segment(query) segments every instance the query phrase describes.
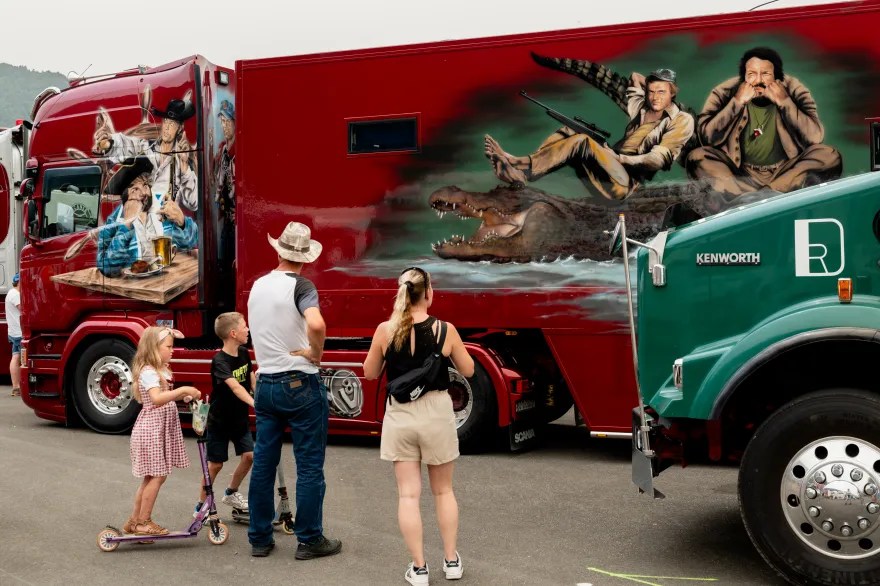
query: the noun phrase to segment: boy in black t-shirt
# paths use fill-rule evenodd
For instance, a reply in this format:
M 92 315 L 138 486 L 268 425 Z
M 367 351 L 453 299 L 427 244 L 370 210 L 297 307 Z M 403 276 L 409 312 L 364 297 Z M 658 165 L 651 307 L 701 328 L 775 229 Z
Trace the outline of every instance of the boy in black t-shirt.
M 223 348 L 213 357 L 211 369 L 212 377 L 212 388 L 206 433 L 207 437 L 206 447 L 209 473 L 213 482 L 228 458 L 228 444 L 232 442 L 236 455 L 240 456 L 240 461 L 232 475 L 232 479 L 221 501 L 244 512 L 248 509 L 247 499 L 237 490 L 251 468 L 253 460 L 254 441 L 249 428 L 249 410 L 254 404 L 252 393 L 255 386 L 255 377 L 246 344 L 248 339 L 249 330 L 243 315 L 237 311 L 220 314 L 215 321 L 215 333 L 223 342 Z M 196 510 L 200 509 L 206 497 L 203 487 Z

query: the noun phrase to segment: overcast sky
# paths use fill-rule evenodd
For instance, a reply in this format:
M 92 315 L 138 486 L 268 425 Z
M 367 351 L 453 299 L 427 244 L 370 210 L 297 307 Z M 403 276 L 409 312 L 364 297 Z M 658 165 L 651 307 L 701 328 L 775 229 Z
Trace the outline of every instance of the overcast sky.
M 0 9 L 4 26 L 0 36 L 0 60 L 32 69 L 82 73 L 88 67 L 88 75 L 110 73 L 142 64 L 157 65 L 198 52 L 217 64 L 232 67 L 237 59 L 275 56 L 562 29 L 747 10 L 767 0 L 624 0 L 294 0 L 283 3 L 278 0 L 174 0 L 170 1 L 94 0 L 86 3 L 67 0 L 3 0 Z M 765 8 L 832 3 L 836 0 L 777 0 Z

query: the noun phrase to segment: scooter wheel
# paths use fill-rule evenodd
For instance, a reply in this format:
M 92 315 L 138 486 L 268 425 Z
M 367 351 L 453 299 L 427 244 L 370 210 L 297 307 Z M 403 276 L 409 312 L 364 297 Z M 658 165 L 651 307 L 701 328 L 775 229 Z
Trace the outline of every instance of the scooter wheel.
M 120 531 L 107 525 L 98 535 L 97 540 L 97 545 L 103 552 L 111 552 L 119 548 L 120 542 L 109 541 L 110 539 L 120 537 Z
M 281 524 L 283 532 L 288 535 L 294 535 L 294 523 L 292 519 L 285 519 Z
M 208 537 L 211 543 L 215 545 L 221 545 L 225 543 L 229 536 L 229 531 L 227 525 L 222 522 L 218 522 L 215 530 L 209 523 L 208 528 Z

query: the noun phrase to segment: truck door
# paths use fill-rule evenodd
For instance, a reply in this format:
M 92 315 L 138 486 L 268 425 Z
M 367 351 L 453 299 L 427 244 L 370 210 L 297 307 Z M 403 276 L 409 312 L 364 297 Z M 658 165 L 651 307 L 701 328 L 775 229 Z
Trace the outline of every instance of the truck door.
M 81 165 L 75 163 L 71 165 L 60 164 L 45 170 L 40 191 L 42 199 L 42 212 L 31 225 L 40 241 L 40 257 L 47 262 L 43 269 L 48 269 L 47 276 L 50 282 L 57 284 L 78 285 L 74 287 L 59 287 L 58 291 L 68 300 L 79 299 L 83 296 L 96 297 L 99 304 L 101 296 L 88 293 L 89 289 L 102 288 L 103 275 L 93 269 L 96 263 L 94 236 L 88 232 L 98 226 L 102 169 L 96 165 Z

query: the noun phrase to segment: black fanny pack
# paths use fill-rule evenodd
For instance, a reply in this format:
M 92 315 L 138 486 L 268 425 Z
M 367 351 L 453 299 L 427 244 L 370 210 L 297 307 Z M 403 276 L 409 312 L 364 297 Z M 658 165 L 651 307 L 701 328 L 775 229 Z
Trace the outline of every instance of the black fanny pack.
M 425 360 L 421 366 L 402 375 L 387 383 L 387 395 L 393 398 L 400 403 L 407 403 L 417 399 L 428 390 L 428 386 L 436 379 L 444 366 L 442 351 L 446 335 L 447 323 L 440 321 L 439 336 L 435 349 Z

